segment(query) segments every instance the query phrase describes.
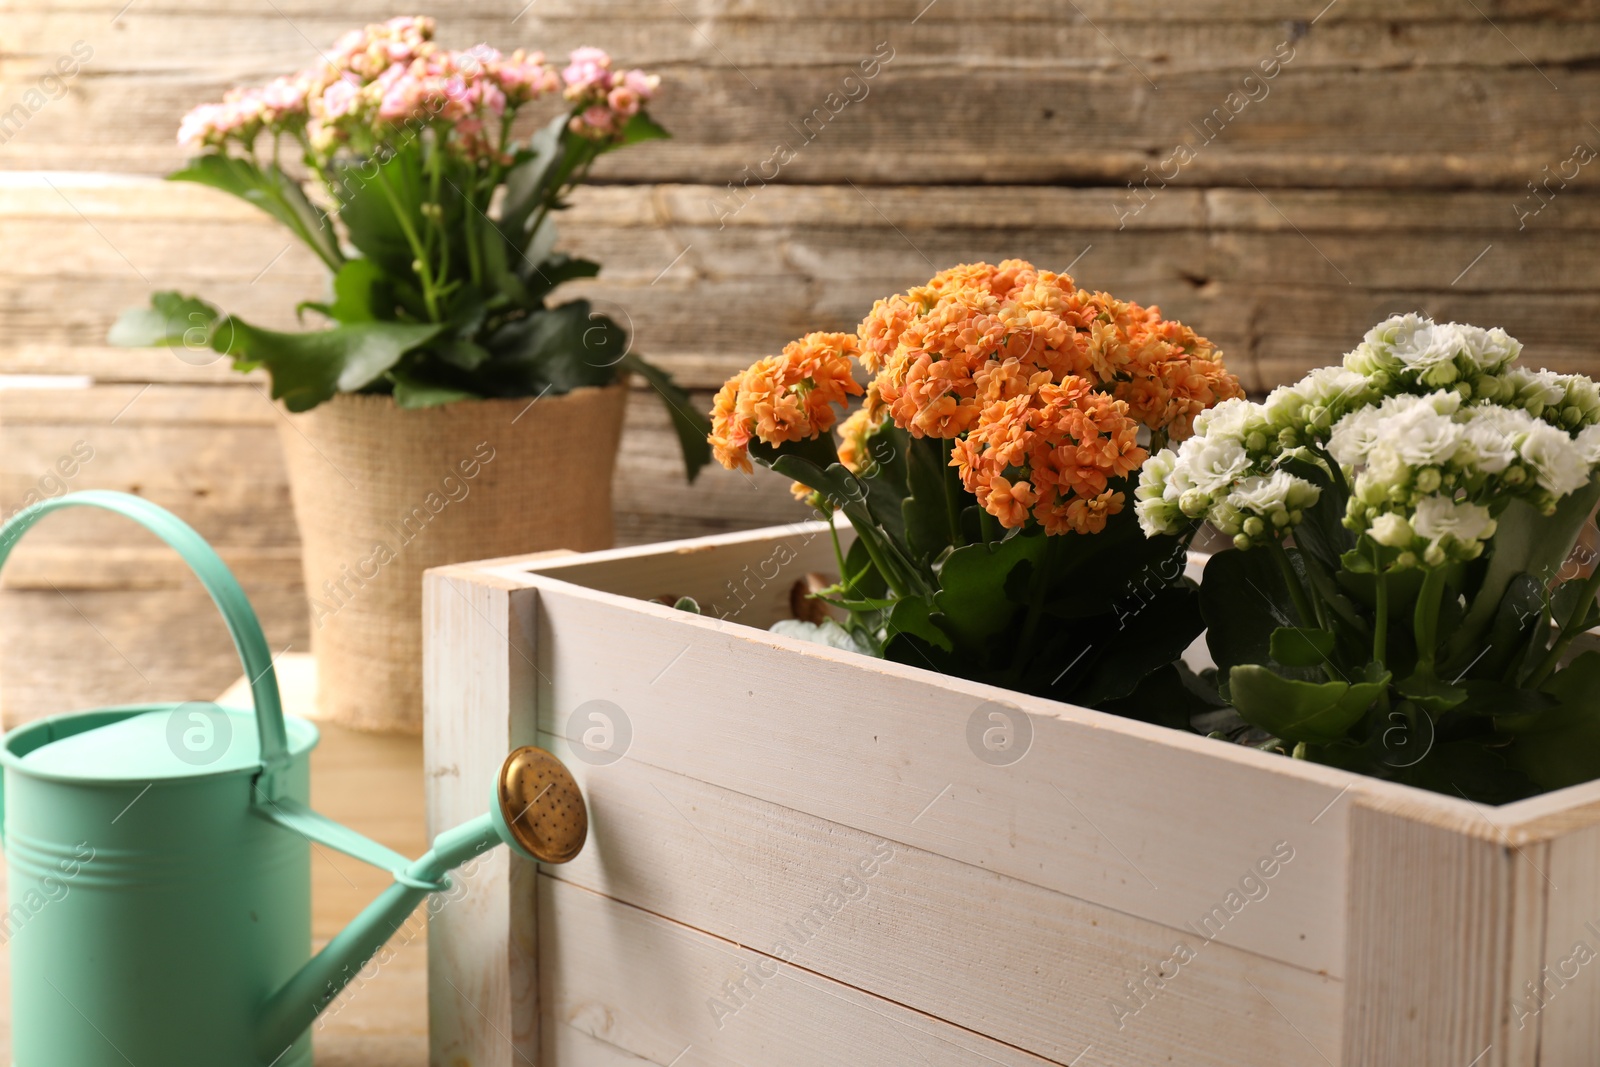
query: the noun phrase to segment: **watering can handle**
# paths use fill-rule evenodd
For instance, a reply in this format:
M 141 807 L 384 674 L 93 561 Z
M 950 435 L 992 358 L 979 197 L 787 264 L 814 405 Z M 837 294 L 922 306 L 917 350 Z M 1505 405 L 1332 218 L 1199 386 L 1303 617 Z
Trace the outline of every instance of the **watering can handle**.
M 191 568 L 218 607 L 233 638 L 252 691 L 259 736 L 261 765 L 269 774 L 287 762 L 287 739 L 278 686 L 271 655 L 257 618 L 242 588 L 221 558 L 195 530 L 172 513 L 140 497 L 113 491 L 87 490 L 43 501 L 21 510 L 0 528 L 0 567 L 20 537 L 47 513 L 69 507 L 86 506 L 101 508 L 134 520 L 169 544 Z

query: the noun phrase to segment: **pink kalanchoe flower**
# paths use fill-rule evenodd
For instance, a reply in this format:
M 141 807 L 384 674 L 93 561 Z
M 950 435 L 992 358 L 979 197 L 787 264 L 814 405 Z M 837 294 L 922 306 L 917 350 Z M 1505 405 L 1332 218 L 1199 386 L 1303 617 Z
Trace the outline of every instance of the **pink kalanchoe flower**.
M 507 96 L 494 82 L 484 78 L 476 82 L 474 89 L 477 96 L 479 105 L 482 110 L 497 118 L 503 115 L 507 106 Z
M 278 77 L 258 91 L 265 121 L 270 125 L 276 125 L 286 118 L 305 115 L 307 110 L 307 96 L 310 78 L 307 72 L 291 77 Z
M 577 99 L 596 90 L 603 92 L 611 86 L 611 58 L 605 51 L 592 47 L 581 47 L 570 53 L 569 64 L 561 73 L 566 86 L 566 95 L 572 99 Z
M 189 152 L 199 152 L 205 148 L 220 144 L 225 136 L 222 124 L 225 116 L 225 109 L 221 104 L 210 103 L 197 106 L 185 115 L 180 125 L 177 137 L 180 147 Z
M 398 122 L 410 117 L 417 111 L 422 89 L 420 81 L 408 73 L 402 73 L 401 77 L 391 80 L 384 90 L 379 101 L 377 112 L 379 119 L 389 122 Z
M 545 56 L 542 52 L 527 53 L 519 49 L 492 67 L 491 72 L 512 103 L 520 104 L 561 88 L 561 81 L 558 73 L 546 65 Z
M 336 81 L 323 90 L 321 101 L 322 109 L 325 117 L 330 120 L 336 120 L 342 118 L 356 110 L 360 102 L 360 90 L 356 80 L 347 76 Z
M 616 114 L 603 104 L 595 104 L 586 108 L 570 120 L 569 127 L 573 132 L 581 136 L 598 139 L 611 136 L 616 130 Z
M 648 75 L 637 69 L 626 72 L 622 77 L 622 83 L 643 101 L 649 101 L 653 98 L 660 85 L 660 77 L 656 75 Z
M 623 117 L 631 117 L 639 111 L 641 104 L 641 98 L 635 91 L 625 85 L 617 85 L 612 88 L 607 96 L 607 104 L 614 112 Z

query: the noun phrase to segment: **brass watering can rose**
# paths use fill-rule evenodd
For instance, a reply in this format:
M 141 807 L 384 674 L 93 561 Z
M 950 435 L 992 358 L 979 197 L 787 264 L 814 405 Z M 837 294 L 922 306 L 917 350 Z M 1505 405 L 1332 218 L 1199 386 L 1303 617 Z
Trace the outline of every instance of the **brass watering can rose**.
M 532 745 L 514 750 L 505 760 L 498 780 L 497 797 L 502 817 L 521 849 L 541 862 L 556 864 L 567 862 L 576 857 L 586 840 L 588 824 L 586 805 L 576 782 L 567 768 L 551 753 Z

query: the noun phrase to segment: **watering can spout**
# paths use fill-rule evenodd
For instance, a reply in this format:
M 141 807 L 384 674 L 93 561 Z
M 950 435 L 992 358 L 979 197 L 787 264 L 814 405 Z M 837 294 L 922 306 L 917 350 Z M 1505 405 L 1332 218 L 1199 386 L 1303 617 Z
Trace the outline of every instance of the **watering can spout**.
M 261 1014 L 257 1046 L 262 1064 L 270 1064 L 296 1041 L 404 923 L 424 897 L 452 889 L 448 873 L 503 842 L 522 857 L 546 863 L 564 863 L 578 855 L 587 835 L 587 814 L 582 795 L 567 769 L 552 754 L 528 745 L 509 754 L 496 779 L 490 812 L 436 836 L 430 851 L 412 863 L 301 806 L 258 796 L 258 813 L 287 828 L 361 858 L 389 866 L 396 880 L 267 1001 Z

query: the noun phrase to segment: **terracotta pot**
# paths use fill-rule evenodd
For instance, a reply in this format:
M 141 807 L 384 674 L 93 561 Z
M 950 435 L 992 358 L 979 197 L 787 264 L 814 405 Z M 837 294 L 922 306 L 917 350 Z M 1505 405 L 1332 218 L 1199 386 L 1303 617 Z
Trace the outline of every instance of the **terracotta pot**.
M 421 410 L 400 410 L 388 396 L 342 394 L 310 411 L 279 422 L 297 520 L 318 676 L 317 717 L 362 729 L 420 733 L 422 717 L 421 587 L 423 570 L 440 565 L 559 548 L 590 550 L 609 547 L 613 540 L 611 486 L 628 390 L 625 383 L 556 396 L 466 401 Z

